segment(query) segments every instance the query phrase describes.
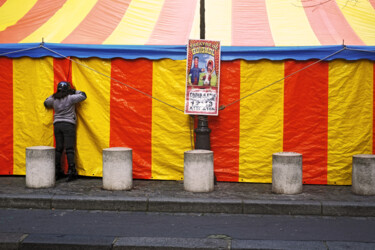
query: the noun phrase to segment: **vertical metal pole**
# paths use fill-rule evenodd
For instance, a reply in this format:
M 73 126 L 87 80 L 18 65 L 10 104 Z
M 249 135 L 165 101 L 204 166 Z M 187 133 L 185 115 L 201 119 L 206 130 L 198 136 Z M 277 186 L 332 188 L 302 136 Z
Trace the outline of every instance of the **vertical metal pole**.
M 200 0 L 200 39 L 205 39 L 205 0 Z
M 208 117 L 206 116 L 202 115 L 198 116 L 198 125 L 196 129 L 194 130 L 196 134 L 196 138 L 195 149 L 204 149 L 209 150 L 211 149 L 210 144 L 210 135 L 211 129 L 209 129 L 208 124 Z M 200 0 L 200 39 L 205 39 L 205 0 Z

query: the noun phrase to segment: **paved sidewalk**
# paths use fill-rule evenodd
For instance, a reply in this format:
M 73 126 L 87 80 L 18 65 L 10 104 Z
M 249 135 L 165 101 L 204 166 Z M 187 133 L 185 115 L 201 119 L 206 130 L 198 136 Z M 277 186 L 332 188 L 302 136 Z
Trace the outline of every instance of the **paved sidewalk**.
M 55 188 L 37 189 L 25 188 L 25 176 L 0 176 L 0 208 L 64 209 L 93 210 L 158 212 L 179 213 L 213 213 L 299 215 L 338 216 L 348 216 L 371 217 L 375 216 L 375 196 L 361 196 L 351 193 L 351 186 L 304 185 L 302 194 L 288 195 L 272 194 L 270 184 L 238 183 L 218 182 L 213 192 L 207 193 L 193 193 L 185 191 L 181 181 L 134 180 L 132 191 L 108 191 L 102 189 L 102 179 L 85 177 L 69 183 L 64 180 L 57 181 Z
M 375 196 L 361 196 L 351 193 L 351 186 L 336 186 L 304 185 L 302 194 L 294 195 L 287 195 L 273 194 L 271 190 L 272 184 L 235 183 L 218 182 L 213 193 L 193 193 L 185 191 L 182 181 L 135 180 L 133 189 L 129 191 L 112 191 L 102 190 L 102 178 L 81 178 L 73 182 L 67 183 L 63 180 L 57 182 L 55 188 L 37 189 L 25 188 L 25 176 L 0 176 L 0 208 L 43 209 L 65 209 L 88 210 L 153 212 L 166 213 L 204 213 L 292 215 L 336 216 L 375 217 Z M 214 238 L 177 238 L 102 236 L 38 234 L 23 232 L 1 232 L 0 237 L 0 249 L 325 249 L 375 249 L 375 243 L 371 242 L 327 241 L 311 241 L 247 240 L 233 239 L 219 236 Z

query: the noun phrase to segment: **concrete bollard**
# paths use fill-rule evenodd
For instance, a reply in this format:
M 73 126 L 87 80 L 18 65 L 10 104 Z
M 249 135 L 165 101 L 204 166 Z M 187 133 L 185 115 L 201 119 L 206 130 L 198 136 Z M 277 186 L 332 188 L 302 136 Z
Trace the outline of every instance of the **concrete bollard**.
M 31 188 L 47 188 L 55 186 L 55 148 L 48 146 L 35 146 L 31 147 L 26 147 L 26 187 Z
M 302 154 L 291 152 L 280 152 L 272 154 L 272 192 L 280 194 L 297 194 L 302 192 Z
M 366 154 L 353 155 L 352 174 L 352 192 L 359 195 L 375 195 L 375 155 Z
M 132 161 L 132 149 L 123 147 L 111 147 L 103 150 L 103 188 L 107 190 L 128 190 L 132 189 L 133 184 Z
M 184 190 L 192 192 L 210 192 L 214 190 L 214 171 L 213 156 L 213 152 L 208 150 L 191 150 L 184 152 Z

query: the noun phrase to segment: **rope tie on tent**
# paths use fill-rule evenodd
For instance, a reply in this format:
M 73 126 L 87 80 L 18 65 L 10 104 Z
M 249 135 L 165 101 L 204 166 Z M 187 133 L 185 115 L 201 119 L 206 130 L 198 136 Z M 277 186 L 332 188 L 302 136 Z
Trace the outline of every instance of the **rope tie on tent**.
M 39 46 L 38 46 L 30 48 L 18 50 L 4 53 L 2 54 L 0 54 L 0 56 L 3 56 L 15 53 L 26 51 L 36 49 L 42 47 L 41 45 Z
M 288 75 L 280 79 L 269 84 L 264 87 L 257 90 L 233 102 L 226 105 L 219 106 L 219 110 L 224 110 L 225 108 L 230 106 L 257 93 L 267 88 L 272 86 L 277 83 L 290 77 L 308 68 L 337 54 L 343 51 L 348 49 L 349 50 L 345 45 L 343 48 L 317 61 L 307 66 Z M 163 101 L 155 97 L 135 88 L 116 79 L 106 75 L 98 71 L 83 64 L 65 56 L 44 46 L 42 43 L 40 46 L 41 47 L 69 60 L 74 62 L 95 72 L 101 75 L 111 79 L 138 92 L 144 95 L 149 97 L 171 107 L 179 111 L 184 112 L 184 110 L 183 110 Z M 367 51 L 370 52 L 375 52 L 373 51 Z M 354 49 L 349 49 L 352 50 L 356 50 Z
M 257 93 L 267 88 L 272 86 L 277 83 L 294 75 L 314 65 L 331 57 L 347 49 L 347 48 L 345 45 L 343 48 L 321 59 L 307 66 L 288 75 L 265 86 L 265 87 L 259 89 L 245 96 L 226 105 L 224 105 L 220 106 L 219 110 L 223 110 L 227 107 L 232 105 Z
M 375 51 L 365 50 L 358 49 L 346 48 L 348 50 L 355 51 L 366 52 L 371 53 L 375 53 Z
M 104 74 L 90 67 L 72 59 L 44 46 L 44 41 L 39 46 L 26 49 L 19 50 L 0 54 L 2 56 L 38 48 L 42 48 L 47 50 L 57 55 L 77 64 L 82 66 L 99 74 L 112 80 L 144 95 L 155 100 L 173 108 L 179 111 L 183 112 L 185 111 L 181 109 L 166 102 L 159 99 L 140 90 L 120 81 L 110 76 Z M 226 105 L 219 106 L 219 110 L 224 110 L 225 108 L 230 106 L 257 93 L 263 90 L 272 86 L 277 83 L 290 77 L 306 69 L 339 53 L 345 50 L 359 51 L 364 52 L 375 53 L 375 51 L 372 51 L 348 48 L 344 45 L 345 46 L 341 49 L 307 66 L 288 75 L 267 85 L 266 86 L 255 91 L 247 95 Z

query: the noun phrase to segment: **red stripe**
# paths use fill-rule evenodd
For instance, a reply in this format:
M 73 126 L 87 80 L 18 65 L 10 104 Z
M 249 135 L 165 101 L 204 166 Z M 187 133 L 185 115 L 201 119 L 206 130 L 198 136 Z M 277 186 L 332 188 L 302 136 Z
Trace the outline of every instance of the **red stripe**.
M 359 38 L 355 32 L 351 27 L 344 16 L 336 2 L 337 1 L 324 1 L 324 3 L 320 3 L 321 1 L 314 0 L 316 1 L 301 1 L 311 26 L 315 34 L 319 40 L 322 45 L 336 45 L 343 44 L 343 42 L 348 45 L 365 45 L 363 41 Z
M 0 0 L 0 8 L 4 3 L 8 0 Z
M 152 99 L 129 88 L 113 80 L 112 79 L 111 84 L 110 115 L 110 147 L 125 147 L 132 148 L 133 152 L 133 177 L 137 179 L 151 179 L 151 154 L 152 146 L 151 142 L 152 120 Z M 113 78 L 151 95 L 152 95 L 152 75 L 153 65 L 152 61 L 144 59 L 131 60 L 116 59 L 112 60 L 111 75 Z
M 192 26 L 196 8 L 197 0 L 166 0 L 161 11 L 159 18 L 151 35 L 148 42 L 145 44 L 162 45 L 182 45 L 186 44 L 190 34 Z
M 9 59 L 4 57 L 0 57 L 0 83 L 1 87 L 0 96 L 0 127 L 2 132 L 0 134 L 0 175 L 13 175 L 13 63 L 12 59 Z
M 54 89 L 56 92 L 57 88 L 57 84 L 62 81 L 67 81 L 71 83 L 72 81 L 72 65 L 70 60 L 63 58 L 65 59 L 62 59 L 54 58 L 54 62 L 53 60 L 54 66 L 54 83 L 55 87 Z
M 375 10 L 375 0 L 369 0 L 370 2 L 370 3 Z
M 54 68 L 54 92 L 56 92 L 58 83 L 61 81 L 67 81 L 71 83 L 72 81 L 72 68 L 71 61 L 66 59 L 60 59 L 54 58 L 53 64 Z M 67 173 L 68 169 L 68 165 L 65 153 L 63 153 L 62 161 L 62 165 L 64 169 L 64 172 Z M 56 146 L 55 141 L 54 142 L 54 146 Z
M 242 0 L 232 0 L 232 46 L 275 46 L 271 33 L 265 0 L 254 1 Z
M 239 178 L 239 113 L 239 102 L 219 112 L 219 116 L 214 116 L 209 118 L 209 126 L 212 131 L 211 134 L 211 150 L 214 151 L 214 158 L 215 174 L 218 181 L 223 181 L 238 182 Z M 220 89 L 220 103 L 225 104 L 230 103 L 240 98 L 240 60 L 229 62 L 221 61 Z
M 118 25 L 122 19 L 131 1 L 132 0 L 99 0 L 90 12 L 86 17 L 72 33 L 62 41 L 62 43 L 87 44 L 101 44 L 105 41 L 107 37 L 111 35 Z
M 327 167 L 328 133 L 328 63 L 318 63 L 311 67 L 302 71 L 291 77 L 285 79 L 284 94 L 284 138 L 283 151 L 290 152 L 297 152 L 303 154 L 303 182 L 307 184 L 327 184 Z M 285 77 L 311 64 L 312 61 L 303 62 L 289 61 L 285 61 Z
M 17 43 L 21 41 L 31 34 L 46 22 L 62 7 L 66 0 L 56 0 L 52 1 L 48 0 L 38 0 L 37 2 L 25 16 L 24 16 L 14 25 L 7 27 L 4 31 L 0 32 L 0 43 Z

